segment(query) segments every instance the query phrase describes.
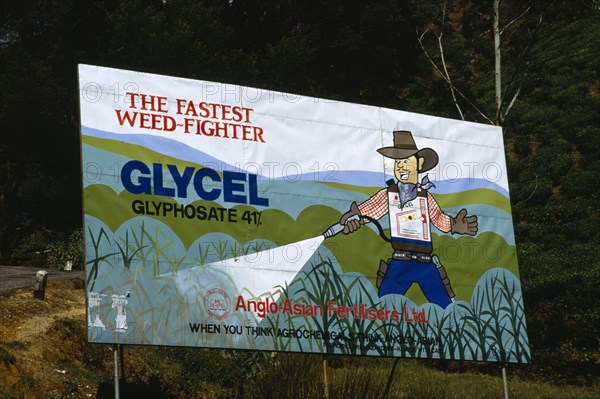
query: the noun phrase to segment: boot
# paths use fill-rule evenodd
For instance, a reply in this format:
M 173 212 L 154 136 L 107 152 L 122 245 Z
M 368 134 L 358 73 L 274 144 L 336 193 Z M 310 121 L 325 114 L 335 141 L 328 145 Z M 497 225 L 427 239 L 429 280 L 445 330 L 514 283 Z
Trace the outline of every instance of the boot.
M 441 279 L 451 300 L 454 301 L 455 295 L 455 294 L 451 286 L 451 284 L 448 276 L 444 266 L 441 263 L 439 259 L 435 254 L 432 258 L 433 261 L 436 266 L 439 273 Z
M 377 276 L 376 285 L 377 289 L 379 289 L 387 271 L 389 264 L 383 260 L 380 260 L 380 263 L 379 268 L 377 272 Z M 390 261 L 389 259 L 388 262 Z

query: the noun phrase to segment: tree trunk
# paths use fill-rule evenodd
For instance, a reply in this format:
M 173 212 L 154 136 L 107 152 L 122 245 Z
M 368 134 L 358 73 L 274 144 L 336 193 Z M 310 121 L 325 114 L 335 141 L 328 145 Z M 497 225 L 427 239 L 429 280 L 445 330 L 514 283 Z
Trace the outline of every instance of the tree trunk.
M 502 111 L 502 100 L 501 77 L 501 54 L 500 41 L 499 18 L 499 6 L 500 0 L 493 0 L 493 8 L 494 16 L 493 20 L 494 42 L 495 73 L 495 94 L 496 112 L 495 119 L 496 125 L 500 125 L 502 122 L 501 109 Z

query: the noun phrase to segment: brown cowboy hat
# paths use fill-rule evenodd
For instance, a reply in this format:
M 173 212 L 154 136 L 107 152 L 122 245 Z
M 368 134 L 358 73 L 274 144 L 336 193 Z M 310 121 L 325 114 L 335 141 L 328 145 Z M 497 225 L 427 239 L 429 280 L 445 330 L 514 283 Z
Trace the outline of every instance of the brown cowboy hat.
M 423 166 L 420 172 L 428 171 L 437 165 L 439 158 L 437 153 L 433 149 L 429 148 L 418 149 L 410 131 L 393 131 L 393 140 L 394 144 L 393 146 L 380 148 L 377 151 L 384 156 L 393 159 L 404 159 L 414 155 L 424 159 Z

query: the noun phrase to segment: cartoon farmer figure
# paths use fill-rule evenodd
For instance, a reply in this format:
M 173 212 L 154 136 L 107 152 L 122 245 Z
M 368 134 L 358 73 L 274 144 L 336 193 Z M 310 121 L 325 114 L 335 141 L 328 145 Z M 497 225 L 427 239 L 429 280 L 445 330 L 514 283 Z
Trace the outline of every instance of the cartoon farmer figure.
M 431 148 L 417 148 L 411 132 L 407 131 L 393 131 L 393 146 L 380 148 L 377 151 L 384 156 L 395 160 L 394 173 L 397 181 L 391 179 L 387 181 L 388 187 L 381 190 L 358 206 L 354 201 L 349 210 L 340 218 L 340 224 L 345 225 L 342 233 L 347 234 L 352 233 L 370 220 L 377 220 L 388 213 L 393 252 L 392 257 L 386 262 L 381 259 L 376 283 L 380 297 L 389 294 L 405 294 L 413 283 L 417 283 L 430 303 L 434 303 L 444 308 L 454 301 L 454 294 L 445 270 L 439 259 L 433 252 L 430 223 L 444 233 L 476 235 L 478 229 L 477 216 L 467 216 L 467 209 L 461 209 L 455 217 L 451 217 L 443 212 L 434 198 L 427 190 L 434 186 L 426 175 L 418 182 L 418 174 L 434 168 L 438 163 L 438 154 Z

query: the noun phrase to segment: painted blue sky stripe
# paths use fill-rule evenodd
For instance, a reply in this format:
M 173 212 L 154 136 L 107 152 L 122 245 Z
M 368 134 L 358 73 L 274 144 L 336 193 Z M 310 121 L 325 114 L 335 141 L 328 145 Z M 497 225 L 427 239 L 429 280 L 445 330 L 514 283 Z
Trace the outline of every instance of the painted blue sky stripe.
M 82 134 L 89 136 L 126 142 L 143 146 L 171 157 L 203 165 L 207 165 L 218 170 L 240 171 L 240 165 L 232 165 L 175 140 L 164 137 L 140 134 L 118 134 L 82 126 Z M 322 171 L 318 176 L 313 172 L 291 175 L 275 178 L 269 178 L 269 176 L 261 176 L 265 179 L 292 181 L 320 181 L 326 183 L 338 183 L 368 187 L 385 187 L 385 181 L 393 177 L 382 173 L 365 171 L 345 171 L 330 172 Z M 443 181 L 434 181 L 435 187 L 430 191 L 440 194 L 452 194 L 480 188 L 487 188 L 498 192 L 509 199 L 509 194 L 507 190 L 495 183 L 484 179 L 462 178 Z

